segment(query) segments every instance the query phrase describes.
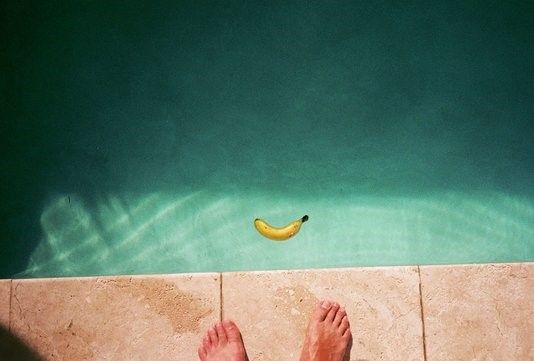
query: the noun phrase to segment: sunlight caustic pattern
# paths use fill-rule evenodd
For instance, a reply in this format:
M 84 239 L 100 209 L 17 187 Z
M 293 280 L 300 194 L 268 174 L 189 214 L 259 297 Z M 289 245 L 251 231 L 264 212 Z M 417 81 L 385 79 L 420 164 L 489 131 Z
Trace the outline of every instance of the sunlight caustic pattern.
M 201 191 L 181 196 L 157 193 L 135 198 L 131 196 L 111 196 L 102 199 L 94 209 L 85 206 L 83 200 L 73 195 L 64 195 L 56 198 L 41 214 L 42 240 L 31 256 L 27 269 L 19 277 L 33 277 L 57 275 L 83 275 L 163 273 L 271 269 L 284 268 L 362 266 L 375 265 L 518 261 L 534 258 L 534 207 L 531 202 L 495 193 L 466 196 L 458 193 L 447 193 L 414 199 L 400 198 L 354 197 L 341 202 L 300 199 L 277 199 L 251 194 L 231 196 Z M 286 242 L 272 242 L 256 234 L 252 221 L 260 216 L 280 225 L 302 214 L 309 214 L 310 220 L 296 237 Z

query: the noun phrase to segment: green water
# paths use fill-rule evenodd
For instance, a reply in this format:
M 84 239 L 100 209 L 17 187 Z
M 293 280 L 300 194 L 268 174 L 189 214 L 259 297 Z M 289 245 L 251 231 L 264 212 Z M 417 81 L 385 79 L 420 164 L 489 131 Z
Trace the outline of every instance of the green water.
M 342 1 L 321 2 L 93 1 L 61 1 L 43 2 L 3 1 L 1 7 L 0 97 L 2 150 L 0 176 L 0 277 L 17 277 L 185 272 L 384 265 L 534 261 L 534 6 L 525 2 L 376 2 Z M 259 236 L 252 224 L 258 216 L 280 226 L 305 214 L 310 217 L 297 236 L 286 242 L 273 242 Z

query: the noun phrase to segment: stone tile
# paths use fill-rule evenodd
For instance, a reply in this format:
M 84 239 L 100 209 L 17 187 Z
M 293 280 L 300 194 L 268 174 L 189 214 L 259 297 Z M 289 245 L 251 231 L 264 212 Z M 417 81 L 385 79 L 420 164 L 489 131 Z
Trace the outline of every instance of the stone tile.
M 453 266 L 427 266 L 420 267 L 427 361 L 468 360 L 534 360 L 534 263 L 519 264 Z
M 423 349 L 419 289 L 419 280 L 417 267 L 398 267 L 394 268 L 372 268 L 240 273 L 222 273 L 222 291 L 223 317 L 235 320 L 241 329 L 250 359 L 257 361 L 281 361 L 298 360 L 308 319 L 316 300 L 327 298 L 337 301 L 347 309 L 353 335 L 353 345 L 351 351 L 351 360 L 398 360 L 407 361 L 424 360 Z
M 0 325 L 7 329 L 9 328 L 9 318 L 10 298 L 11 280 L 0 280 Z
M 220 283 L 219 274 L 198 274 L 194 275 L 50 279 L 42 280 L 13 280 L 13 289 L 11 330 L 39 352 L 45 360 L 195 360 L 197 346 L 205 329 L 220 319 Z

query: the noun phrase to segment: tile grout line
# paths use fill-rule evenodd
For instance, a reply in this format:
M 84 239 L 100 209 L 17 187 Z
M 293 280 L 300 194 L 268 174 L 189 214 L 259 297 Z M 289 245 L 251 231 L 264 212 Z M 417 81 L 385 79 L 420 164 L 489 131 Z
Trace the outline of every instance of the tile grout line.
M 424 361 L 427 361 L 426 340 L 425 324 L 424 317 L 424 312 L 422 294 L 422 284 L 421 279 L 420 266 L 418 265 L 417 267 L 419 279 L 419 297 L 421 313 L 422 334 L 423 346 L 423 351 Z
M 224 306 L 223 299 L 223 274 L 221 271 L 220 275 L 219 280 L 220 278 L 220 290 L 219 288 L 220 294 L 220 306 L 219 321 L 221 321 L 222 323 L 223 317 L 223 304 Z
M 11 332 L 11 328 L 12 308 L 13 288 L 13 281 L 14 280 L 10 279 L 10 292 L 9 303 L 8 322 L 8 331 Z

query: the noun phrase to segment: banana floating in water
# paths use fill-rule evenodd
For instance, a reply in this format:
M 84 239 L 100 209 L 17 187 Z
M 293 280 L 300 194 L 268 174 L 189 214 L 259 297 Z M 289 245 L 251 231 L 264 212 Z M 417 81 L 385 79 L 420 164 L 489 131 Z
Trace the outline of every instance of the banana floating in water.
M 281 241 L 286 240 L 298 233 L 301 227 L 302 223 L 306 222 L 310 218 L 306 215 L 301 218 L 290 223 L 283 227 L 274 227 L 270 225 L 262 219 L 255 219 L 254 224 L 259 233 L 268 238 L 272 240 Z

